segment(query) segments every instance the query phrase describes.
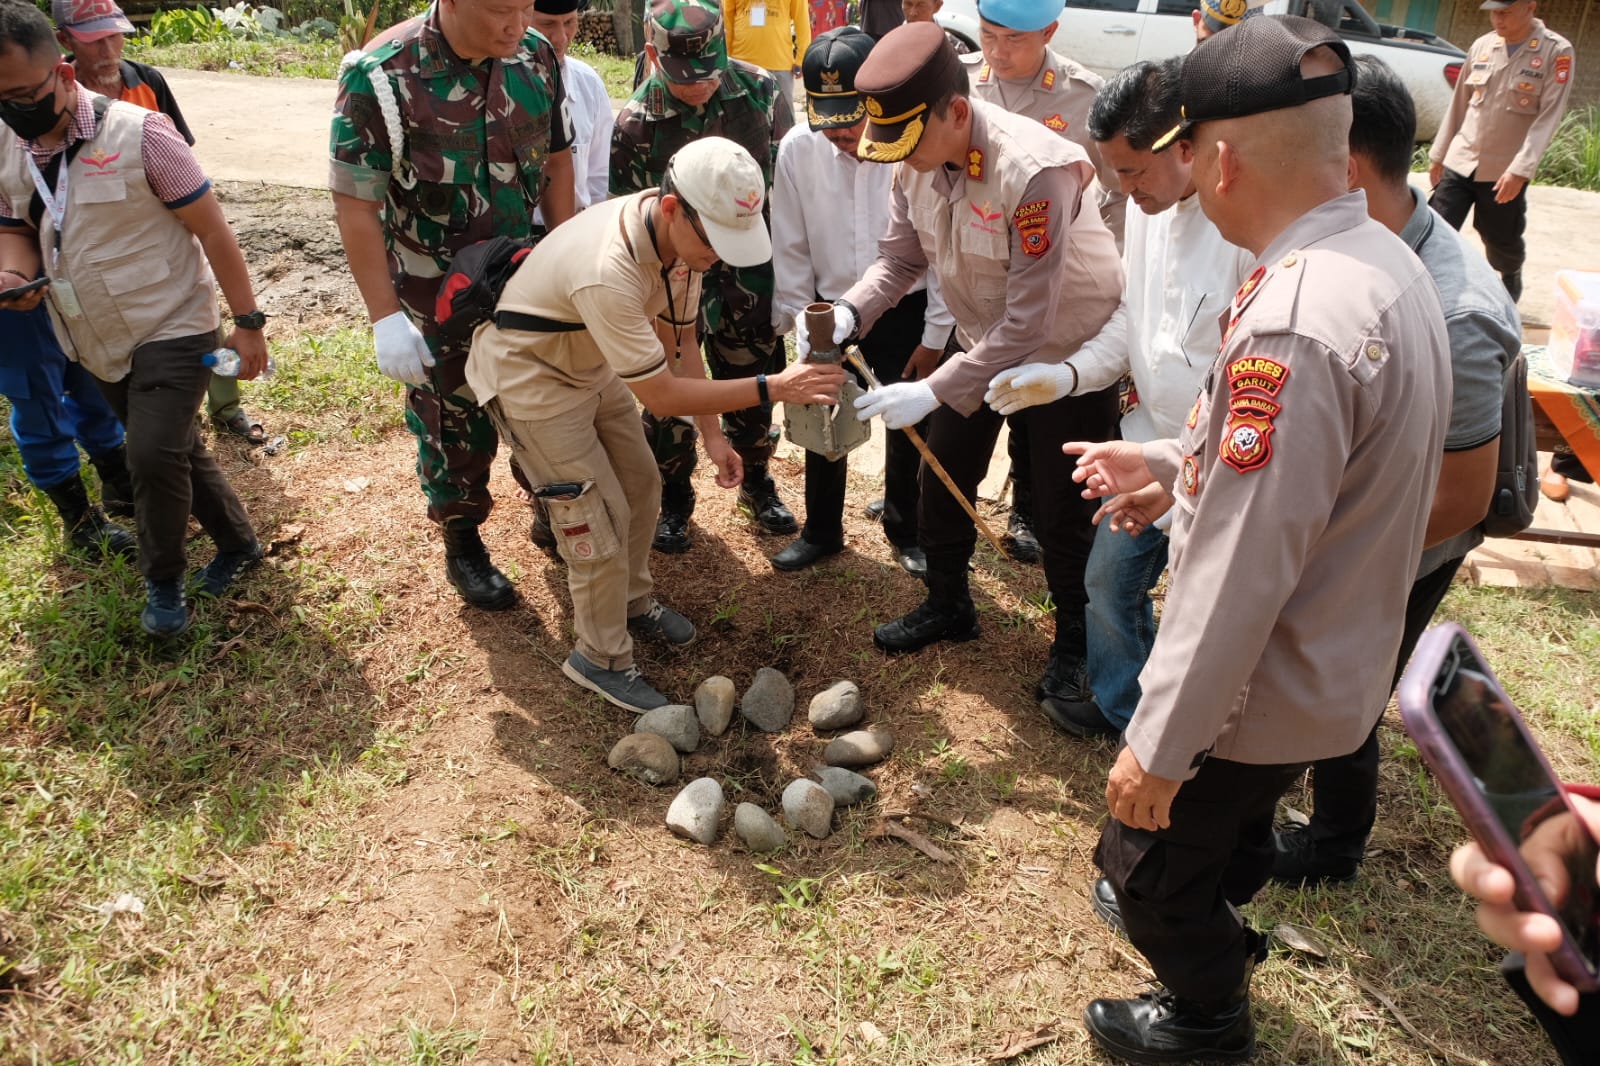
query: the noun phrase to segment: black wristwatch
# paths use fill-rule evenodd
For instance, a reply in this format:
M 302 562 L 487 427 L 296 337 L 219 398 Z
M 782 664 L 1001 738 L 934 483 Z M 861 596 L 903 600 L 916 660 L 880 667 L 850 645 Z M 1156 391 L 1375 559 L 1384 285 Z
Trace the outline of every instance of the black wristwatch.
M 257 331 L 263 330 L 267 320 L 267 315 L 259 309 L 247 314 L 233 316 L 234 325 L 238 328 Z

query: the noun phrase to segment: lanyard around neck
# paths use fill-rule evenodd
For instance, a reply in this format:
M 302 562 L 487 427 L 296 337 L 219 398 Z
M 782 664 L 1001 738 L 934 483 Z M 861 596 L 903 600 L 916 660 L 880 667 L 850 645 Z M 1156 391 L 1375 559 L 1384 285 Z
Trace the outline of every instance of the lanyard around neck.
M 53 219 L 58 238 L 63 225 L 67 204 L 68 176 L 70 161 L 64 157 L 60 160 L 54 191 L 51 190 L 30 151 L 25 156 L 29 171 L 39 197 Z

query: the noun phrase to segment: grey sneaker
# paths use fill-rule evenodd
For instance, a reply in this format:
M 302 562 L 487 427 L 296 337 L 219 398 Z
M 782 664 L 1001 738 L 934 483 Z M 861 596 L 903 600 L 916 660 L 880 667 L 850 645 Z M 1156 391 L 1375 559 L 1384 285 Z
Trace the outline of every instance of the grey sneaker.
M 590 662 L 575 649 L 562 666 L 562 672 L 577 684 L 598 694 L 613 705 L 638 714 L 666 705 L 670 702 L 645 680 L 636 666 L 620 670 L 607 670 Z
M 628 618 L 627 625 L 637 638 L 656 639 L 676 647 L 686 647 L 695 640 L 697 633 L 695 626 L 686 617 L 656 601 L 652 601 L 652 606 L 645 613 Z

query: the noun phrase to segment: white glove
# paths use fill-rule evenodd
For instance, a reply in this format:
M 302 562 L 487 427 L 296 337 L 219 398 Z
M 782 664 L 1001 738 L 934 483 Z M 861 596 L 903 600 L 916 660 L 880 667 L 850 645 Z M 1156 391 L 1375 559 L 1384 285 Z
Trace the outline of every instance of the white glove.
M 835 347 L 840 346 L 855 330 L 857 326 L 854 314 L 845 305 L 833 304 L 834 327 L 832 340 Z M 805 317 L 803 312 L 796 315 L 796 347 L 800 361 L 805 361 L 810 353 L 809 335 L 805 325 Z
M 425 339 L 403 310 L 390 315 L 373 323 L 373 334 L 379 368 L 384 375 L 394 380 L 410 384 L 422 384 L 427 378 L 426 369 L 435 366 L 435 360 L 429 351 Z
M 925 381 L 894 383 L 874 389 L 854 401 L 858 419 L 864 422 L 880 414 L 886 429 L 898 429 L 915 425 L 935 410 L 941 403 Z
M 986 403 L 1000 415 L 1009 415 L 1024 408 L 1052 403 L 1071 395 L 1077 386 L 1077 371 L 1068 363 L 1055 364 L 1035 363 L 1003 370 L 992 379 L 984 398 Z

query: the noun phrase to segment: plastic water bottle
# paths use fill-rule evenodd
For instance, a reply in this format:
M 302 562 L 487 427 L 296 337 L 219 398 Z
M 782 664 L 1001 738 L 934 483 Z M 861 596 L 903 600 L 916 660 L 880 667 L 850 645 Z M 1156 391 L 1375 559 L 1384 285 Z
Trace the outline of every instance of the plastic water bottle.
M 203 355 L 201 362 L 211 368 L 214 374 L 225 377 L 237 377 L 241 366 L 240 356 L 235 349 L 222 347 Z M 272 376 L 274 369 L 274 363 L 269 355 L 266 367 L 258 377 L 264 379 Z

